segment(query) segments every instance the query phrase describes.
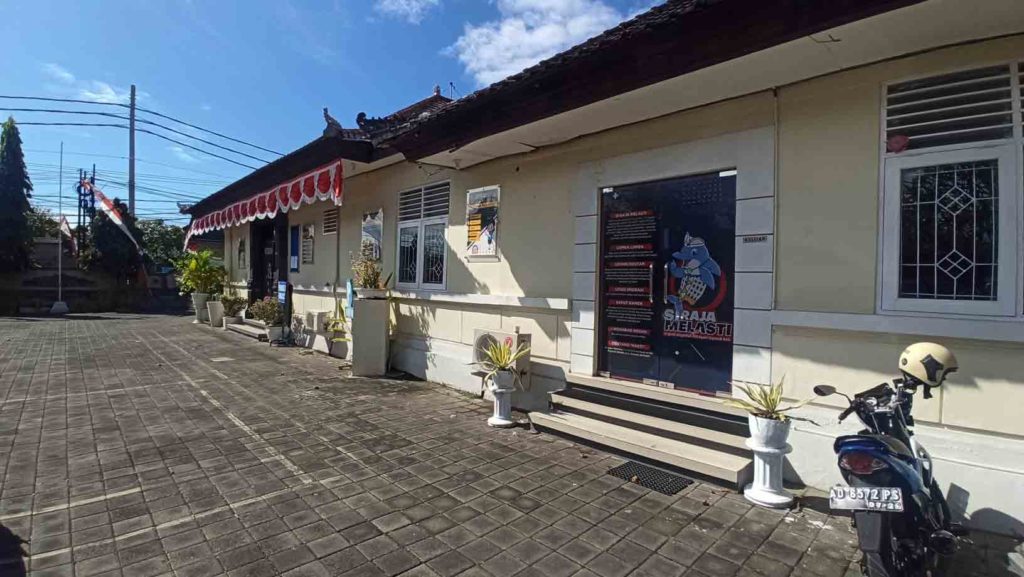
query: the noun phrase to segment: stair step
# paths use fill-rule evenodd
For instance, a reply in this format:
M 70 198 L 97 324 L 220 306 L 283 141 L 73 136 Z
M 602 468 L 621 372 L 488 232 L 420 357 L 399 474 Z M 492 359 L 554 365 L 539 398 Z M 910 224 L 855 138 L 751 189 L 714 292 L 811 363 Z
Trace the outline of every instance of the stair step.
M 228 330 L 256 339 L 261 339 L 266 336 L 266 331 L 261 327 L 254 326 L 248 323 L 239 323 L 237 324 L 231 324 L 227 325 Z
M 622 394 L 647 398 L 658 402 L 703 410 L 742 418 L 745 423 L 747 414 L 743 410 L 723 404 L 722 399 L 713 396 L 697 394 L 692 392 L 664 388 L 621 380 L 573 373 L 569 373 L 566 379 L 570 386 L 577 385 L 584 387 L 602 390 L 616 394 Z
M 265 324 L 260 321 L 248 318 L 242 317 L 242 324 L 252 327 L 263 329 L 265 328 Z
M 551 402 L 558 407 L 565 409 L 569 412 L 578 411 L 634 424 L 648 428 L 660 430 L 732 448 L 747 454 L 749 450 L 745 443 L 746 437 L 672 420 L 652 416 L 645 414 L 571 397 L 563 393 L 556 392 L 551 394 Z
M 530 412 L 531 421 L 535 426 L 569 435 L 696 473 L 721 480 L 737 488 L 749 479 L 752 459 L 632 429 L 576 414 L 555 411 L 550 413 Z

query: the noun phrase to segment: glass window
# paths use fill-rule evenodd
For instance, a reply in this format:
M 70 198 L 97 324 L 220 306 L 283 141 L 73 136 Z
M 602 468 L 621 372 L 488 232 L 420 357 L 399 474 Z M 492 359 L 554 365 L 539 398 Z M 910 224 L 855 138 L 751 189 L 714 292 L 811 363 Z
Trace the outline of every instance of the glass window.
M 446 243 L 445 236 L 446 224 L 442 222 L 423 225 L 424 235 L 423 272 L 422 284 L 444 285 Z
M 450 183 L 445 182 L 399 192 L 398 230 L 397 285 L 403 288 L 419 288 L 444 289 L 446 281 L 447 233 L 450 198 Z
M 399 239 L 398 278 L 396 282 L 406 284 L 417 284 L 418 242 L 419 225 L 403 226 L 399 229 Z
M 887 158 L 883 223 L 883 308 L 893 310 L 993 315 L 1015 315 L 1017 234 L 1014 152 L 1011 147 L 988 147 Z

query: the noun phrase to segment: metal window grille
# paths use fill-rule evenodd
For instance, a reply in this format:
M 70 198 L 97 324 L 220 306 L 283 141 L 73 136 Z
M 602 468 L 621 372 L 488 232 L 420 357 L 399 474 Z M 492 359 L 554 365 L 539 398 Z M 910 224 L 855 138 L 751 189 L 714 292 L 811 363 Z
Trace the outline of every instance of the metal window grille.
M 313 224 L 308 224 L 303 226 L 302 230 L 301 247 L 301 260 L 302 264 L 314 264 L 314 250 L 315 228 Z
M 1020 98 L 1021 94 L 1013 94 L 1010 65 L 1000 65 L 957 72 L 892 84 L 886 89 L 885 116 L 887 152 L 897 152 L 902 149 L 893 149 L 893 143 L 907 138 L 905 149 L 922 149 L 955 144 L 985 142 L 1012 138 L 1014 130 L 1013 112 L 1015 99 Z
M 399 222 L 409 221 L 438 216 L 445 216 L 449 215 L 450 191 L 450 183 L 444 182 L 402 192 L 399 196 Z
M 901 298 L 987 301 L 996 301 L 998 296 L 997 276 L 999 217 L 998 160 L 953 163 L 901 170 L 900 187 L 900 265 L 899 294 Z
M 329 235 L 336 234 L 338 230 L 338 210 L 333 207 L 325 210 L 323 216 L 322 235 Z
M 431 287 L 436 288 L 444 285 L 445 279 L 446 253 L 447 244 L 445 236 L 450 206 L 450 183 L 442 182 L 399 193 L 398 220 L 398 259 L 397 282 L 406 285 Z

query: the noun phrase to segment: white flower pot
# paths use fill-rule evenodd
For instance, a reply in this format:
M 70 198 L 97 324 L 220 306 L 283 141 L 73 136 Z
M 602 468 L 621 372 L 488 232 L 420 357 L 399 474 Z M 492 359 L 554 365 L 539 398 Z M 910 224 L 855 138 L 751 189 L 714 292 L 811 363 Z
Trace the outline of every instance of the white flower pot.
M 787 446 L 787 441 L 790 431 L 791 421 L 788 420 L 784 421 L 764 418 L 750 415 L 748 420 L 751 439 L 751 443 L 759 447 L 774 449 L 781 449 Z
M 206 306 L 207 301 L 209 297 L 209 293 L 203 293 L 193 292 L 191 296 L 196 318 L 192 323 L 197 324 L 205 321 L 207 317 L 208 313 Z
M 206 304 L 209 316 L 210 327 L 223 327 L 224 311 L 223 304 L 219 301 L 213 300 L 215 301 L 208 301 Z
M 357 299 L 383 299 L 387 298 L 387 289 L 367 288 L 361 288 L 357 287 L 355 290 Z
M 491 378 L 489 385 L 489 389 L 494 398 L 494 411 L 493 416 L 488 419 L 488 426 L 503 428 L 511 427 L 515 425 L 511 415 L 512 394 L 515 389 L 515 376 L 513 372 L 509 371 L 500 371 Z

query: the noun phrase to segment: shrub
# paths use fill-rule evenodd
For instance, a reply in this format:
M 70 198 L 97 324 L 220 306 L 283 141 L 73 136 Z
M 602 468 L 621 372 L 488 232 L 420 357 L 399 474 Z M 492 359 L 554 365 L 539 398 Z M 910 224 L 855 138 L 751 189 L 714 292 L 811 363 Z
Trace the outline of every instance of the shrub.
M 231 317 L 238 316 L 245 307 L 247 303 L 246 299 L 242 297 L 229 295 L 225 295 L 220 298 L 224 308 L 224 315 Z
M 353 275 L 353 283 L 356 288 L 379 289 L 386 289 L 390 281 L 391 275 L 384 279 L 380 260 L 375 257 L 372 243 L 364 242 L 358 255 L 351 257 L 351 263 Z
M 191 253 L 180 259 L 175 263 L 177 282 L 183 294 L 196 292 L 209 294 L 219 292 L 221 282 L 225 273 L 224 268 L 215 264 L 213 253 L 208 250 L 203 250 L 196 253 Z
M 280 326 L 284 320 L 279 302 L 275 299 L 268 296 L 256 301 L 249 306 L 248 311 L 250 317 L 263 322 L 269 326 Z

